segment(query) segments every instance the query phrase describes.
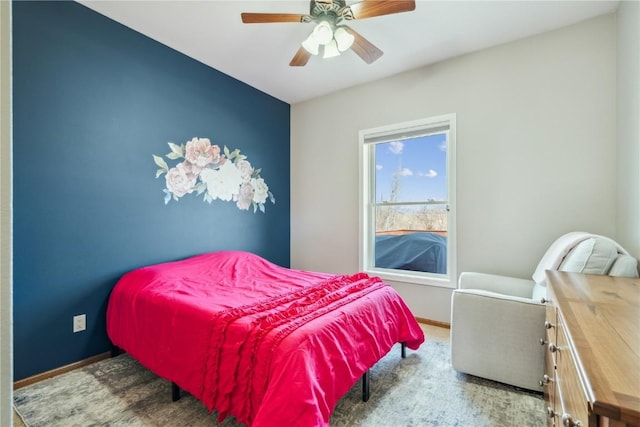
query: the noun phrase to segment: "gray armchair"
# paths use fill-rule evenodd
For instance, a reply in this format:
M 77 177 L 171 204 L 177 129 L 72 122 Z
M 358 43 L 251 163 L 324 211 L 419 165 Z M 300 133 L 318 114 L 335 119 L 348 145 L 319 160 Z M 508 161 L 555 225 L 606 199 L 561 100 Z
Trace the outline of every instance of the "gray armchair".
M 552 244 L 543 257 L 530 280 L 489 274 L 466 272 L 460 275 L 458 287 L 452 294 L 451 323 L 451 358 L 453 368 L 458 371 L 531 390 L 541 391 L 540 381 L 544 372 L 544 346 L 540 345 L 540 339 L 544 337 L 545 306 L 540 301 L 546 294 L 545 270 L 555 270 L 628 277 L 638 277 L 638 261 L 614 241 L 606 237 L 582 232 L 573 232 L 560 237 Z

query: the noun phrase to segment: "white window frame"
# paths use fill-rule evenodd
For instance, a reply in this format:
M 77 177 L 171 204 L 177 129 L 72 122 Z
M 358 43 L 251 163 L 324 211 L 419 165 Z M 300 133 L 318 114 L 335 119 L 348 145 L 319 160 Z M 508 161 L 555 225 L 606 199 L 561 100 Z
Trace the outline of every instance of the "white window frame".
M 359 132 L 360 201 L 359 205 L 360 223 L 359 258 L 360 270 L 373 275 L 378 276 L 385 280 L 451 288 L 456 288 L 456 194 L 455 173 L 456 135 L 456 117 L 455 113 L 443 115 L 363 130 Z M 439 133 L 444 131 L 448 132 L 447 143 L 447 180 L 448 202 L 447 247 L 447 274 L 436 274 L 394 269 L 376 268 L 374 261 L 375 223 L 375 207 L 371 201 L 375 201 L 374 187 L 375 181 L 375 171 L 374 148 L 377 143 L 399 140 Z

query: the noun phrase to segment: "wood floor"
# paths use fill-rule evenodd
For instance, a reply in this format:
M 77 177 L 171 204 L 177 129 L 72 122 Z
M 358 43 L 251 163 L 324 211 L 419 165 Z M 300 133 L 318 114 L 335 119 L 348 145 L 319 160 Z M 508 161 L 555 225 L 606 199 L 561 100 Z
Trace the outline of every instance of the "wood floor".
M 423 329 L 425 333 L 427 340 L 440 341 L 449 341 L 450 337 L 450 330 L 447 328 L 421 323 L 419 324 Z M 13 427 L 26 427 L 16 412 L 14 410 L 14 416 Z

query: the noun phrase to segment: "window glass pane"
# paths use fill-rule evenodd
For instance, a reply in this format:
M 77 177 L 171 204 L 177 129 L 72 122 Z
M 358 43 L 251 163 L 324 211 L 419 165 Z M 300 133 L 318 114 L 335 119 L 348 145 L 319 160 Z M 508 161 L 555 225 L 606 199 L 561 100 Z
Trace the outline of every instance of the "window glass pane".
M 409 232 L 434 232 L 445 235 L 447 231 L 447 216 L 446 204 L 418 204 L 414 205 L 395 205 L 391 206 L 385 205 L 376 207 L 375 213 L 376 231 L 376 235 L 385 234 L 403 234 Z
M 437 274 L 447 274 L 447 215 L 446 204 L 429 205 L 391 206 L 378 206 L 375 211 L 376 229 L 374 252 L 374 267 L 415 271 Z
M 374 214 L 375 225 L 374 267 L 383 268 L 416 271 L 437 274 L 447 274 L 447 171 L 446 132 L 394 141 L 375 143 L 375 210 Z
M 378 143 L 375 146 L 375 203 L 391 202 L 422 202 L 432 200 L 446 202 L 447 198 L 447 155 L 446 132 L 433 135 L 425 136 L 395 141 Z

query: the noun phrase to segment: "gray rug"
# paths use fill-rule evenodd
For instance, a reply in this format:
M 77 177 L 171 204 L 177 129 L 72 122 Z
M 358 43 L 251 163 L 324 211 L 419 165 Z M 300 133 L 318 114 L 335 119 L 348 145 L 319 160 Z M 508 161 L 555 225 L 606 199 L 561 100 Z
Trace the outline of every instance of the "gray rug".
M 435 426 L 442 427 L 465 426 L 546 426 L 542 395 L 455 372 L 450 366 L 448 342 L 426 341 L 417 352 L 407 350 L 407 359 L 401 359 L 398 345 L 371 370 L 371 398 L 367 403 L 361 401 L 361 386 L 360 381 L 338 402 L 330 423 L 332 427 L 405 426 Z M 125 354 L 14 391 L 15 408 L 28 427 L 61 426 L 163 426 L 216 426 L 216 414 L 209 414 L 205 406 L 189 395 L 184 395 L 178 402 L 171 402 L 171 383 L 157 377 Z M 220 426 L 231 427 L 241 426 L 230 416 Z

